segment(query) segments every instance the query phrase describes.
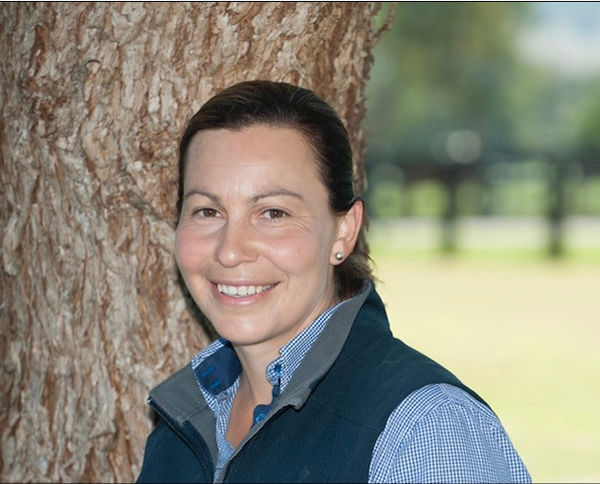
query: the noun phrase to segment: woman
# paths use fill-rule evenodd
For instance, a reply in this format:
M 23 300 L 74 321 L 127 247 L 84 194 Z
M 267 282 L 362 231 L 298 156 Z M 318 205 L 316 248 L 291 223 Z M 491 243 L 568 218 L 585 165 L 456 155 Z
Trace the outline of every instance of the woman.
M 176 232 L 176 260 L 190 294 L 221 337 L 195 356 L 191 363 L 150 392 L 149 404 L 161 418 L 148 439 L 139 482 L 159 481 L 212 482 L 290 482 L 529 481 L 529 475 L 497 418 L 482 400 L 445 369 L 392 337 L 382 302 L 375 291 L 366 256 L 357 249 L 357 240 L 362 236 L 363 202 L 355 196 L 352 181 L 352 156 L 346 131 L 335 112 L 311 91 L 283 83 L 256 81 L 231 86 L 208 101 L 189 122 L 180 144 L 179 222 Z

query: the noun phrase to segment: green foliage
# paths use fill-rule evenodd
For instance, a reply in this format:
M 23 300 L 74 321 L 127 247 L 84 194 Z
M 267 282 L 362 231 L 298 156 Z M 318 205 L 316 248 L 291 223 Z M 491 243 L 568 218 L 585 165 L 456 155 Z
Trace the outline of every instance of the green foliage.
M 596 108 L 599 112 L 595 114 L 589 101 L 594 99 L 591 90 L 596 80 L 580 80 L 561 78 L 544 69 L 522 65 L 519 74 L 514 80 L 514 84 L 510 90 L 508 102 L 513 115 L 512 124 L 513 142 L 515 149 L 528 151 L 571 152 L 579 151 L 583 133 L 587 129 L 591 129 L 594 117 L 600 114 L 600 101 Z M 588 134 L 586 139 L 592 139 Z
M 500 182 L 495 185 L 492 195 L 493 213 L 500 215 L 542 215 L 546 212 L 548 203 L 547 198 L 548 193 L 546 185 L 539 181 L 521 180 L 523 181 L 504 182 Z
M 402 208 L 404 204 L 404 197 L 401 186 L 397 183 L 390 181 L 382 181 L 377 184 L 377 190 L 374 192 L 370 201 L 373 215 L 378 218 L 385 217 L 390 217 L 402 215 Z
M 582 151 L 589 153 L 600 159 L 600 88 L 597 87 L 586 99 L 586 106 L 580 123 L 579 140 L 581 145 Z
M 597 176 L 591 177 L 570 187 L 572 206 L 571 211 L 578 214 L 600 216 L 600 175 Z
M 508 80 L 516 67 L 512 52 L 512 40 L 520 17 L 526 9 L 522 4 L 504 3 L 435 3 L 407 2 L 399 3 L 393 28 L 382 40 L 376 51 L 372 80 L 369 86 L 371 140 L 376 144 L 393 138 L 396 151 L 407 153 L 428 152 L 431 138 L 441 131 L 460 128 L 477 131 L 486 141 L 496 144 L 505 142 L 509 136 L 510 118 L 506 106 Z
M 421 216 L 440 217 L 446 206 L 447 198 L 442 186 L 438 183 L 431 181 L 426 181 L 418 183 L 411 187 L 409 191 L 410 207 L 412 213 Z
M 549 200 L 549 191 L 548 184 L 550 173 L 548 164 L 540 161 L 532 160 L 519 163 L 497 163 L 487 169 L 487 173 L 491 187 L 490 196 L 491 212 L 500 215 L 543 215 L 547 212 Z
M 370 202 L 372 213 L 375 217 L 413 216 L 424 217 L 440 217 L 446 207 L 447 199 L 442 184 L 432 181 L 426 181 L 418 183 L 406 188 L 392 181 L 380 181 L 371 196 Z
M 458 213 L 469 216 L 486 214 L 490 203 L 490 194 L 481 184 L 474 181 L 467 181 L 462 183 L 458 186 L 457 199 L 457 203 Z
M 534 4 L 515 2 L 400 2 L 391 31 L 384 35 L 374 51 L 375 61 L 368 89 L 367 114 L 370 207 L 376 216 L 411 215 L 441 215 L 446 202 L 444 189 L 434 182 L 402 188 L 402 175 L 380 175 L 408 164 L 422 161 L 448 163 L 450 133 L 472 132 L 480 141 L 483 158 L 476 160 L 484 165 L 485 185 L 473 180 L 460 183 L 458 190 L 458 214 L 480 214 L 487 213 L 537 215 L 546 214 L 553 188 L 548 184 L 552 179 L 551 159 L 541 158 L 533 162 L 527 158 L 542 153 L 567 155 L 568 160 L 598 161 L 600 156 L 600 84 L 597 78 L 569 78 L 525 61 L 518 53 L 519 34 L 534 17 Z M 571 179 L 568 201 L 570 213 L 599 214 L 597 182 L 578 177 L 572 169 L 560 175 Z M 502 162 L 504 154 L 521 153 L 521 159 L 512 159 L 510 163 Z
M 536 163 L 508 164 L 496 166 L 490 178 L 491 182 L 486 186 L 474 180 L 468 180 L 459 184 L 457 195 L 458 213 L 464 216 L 472 216 L 493 214 L 502 215 L 546 216 L 550 199 L 551 192 L 548 185 L 547 170 L 538 170 L 545 164 Z M 369 207 L 371 215 L 377 218 L 383 218 L 405 216 L 428 217 L 439 217 L 444 211 L 447 201 L 447 197 L 441 184 L 433 181 L 422 182 L 406 188 L 396 181 L 388 180 L 377 182 L 369 200 Z M 600 175 L 567 183 L 567 212 L 576 215 L 600 216 Z

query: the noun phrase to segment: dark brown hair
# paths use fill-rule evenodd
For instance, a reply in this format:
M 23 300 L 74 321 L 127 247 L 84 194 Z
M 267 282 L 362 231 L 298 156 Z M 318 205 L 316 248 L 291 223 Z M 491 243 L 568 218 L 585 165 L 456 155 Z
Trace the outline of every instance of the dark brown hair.
M 311 90 L 285 83 L 258 80 L 239 83 L 220 92 L 206 102 L 190 120 L 181 139 L 179 149 L 179 182 L 177 210 L 179 216 L 182 208 L 186 151 L 193 136 L 200 131 L 210 129 L 240 129 L 259 124 L 295 128 L 302 134 L 314 150 L 322 180 L 328 192 L 330 207 L 336 214 L 346 213 L 359 199 L 354 191 L 352 153 L 347 132 L 337 113 Z M 368 263 L 369 257 L 358 247 L 364 243 L 364 228 L 361 227 L 359 242 L 352 253 L 339 265 L 335 266 L 334 272 L 338 296 L 342 298 L 350 297 L 359 291 L 365 279 L 372 280 L 371 270 Z

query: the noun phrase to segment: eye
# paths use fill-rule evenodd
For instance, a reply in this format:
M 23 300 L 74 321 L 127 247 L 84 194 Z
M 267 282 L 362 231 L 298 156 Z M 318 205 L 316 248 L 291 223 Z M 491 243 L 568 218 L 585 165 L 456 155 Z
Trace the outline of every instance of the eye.
M 282 219 L 288 215 L 288 213 L 283 210 L 279 209 L 268 209 L 263 212 L 263 214 L 264 218 L 272 220 Z
M 217 217 L 219 216 L 219 212 L 215 209 L 211 208 L 200 208 L 193 211 L 193 215 L 206 218 L 212 218 Z

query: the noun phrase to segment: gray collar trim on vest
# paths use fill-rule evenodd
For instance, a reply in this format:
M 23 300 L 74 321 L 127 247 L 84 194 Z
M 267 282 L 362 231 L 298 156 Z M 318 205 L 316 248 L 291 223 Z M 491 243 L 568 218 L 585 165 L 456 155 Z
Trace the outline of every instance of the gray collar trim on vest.
M 151 390 L 148 401 L 151 406 L 178 434 L 187 422 L 201 435 L 210 451 L 213 462 L 216 462 L 218 451 L 215 434 L 215 420 L 213 412 L 209 407 L 197 386 L 196 380 L 190 363 Z
M 371 281 L 366 281 L 361 289 L 360 293 L 343 303 L 333 314 L 324 329 L 306 355 L 274 407 L 274 412 L 287 405 L 291 405 L 298 409 L 302 407 L 311 393 L 311 385 L 324 377 L 337 359 L 346 340 L 356 317 L 372 289 Z

